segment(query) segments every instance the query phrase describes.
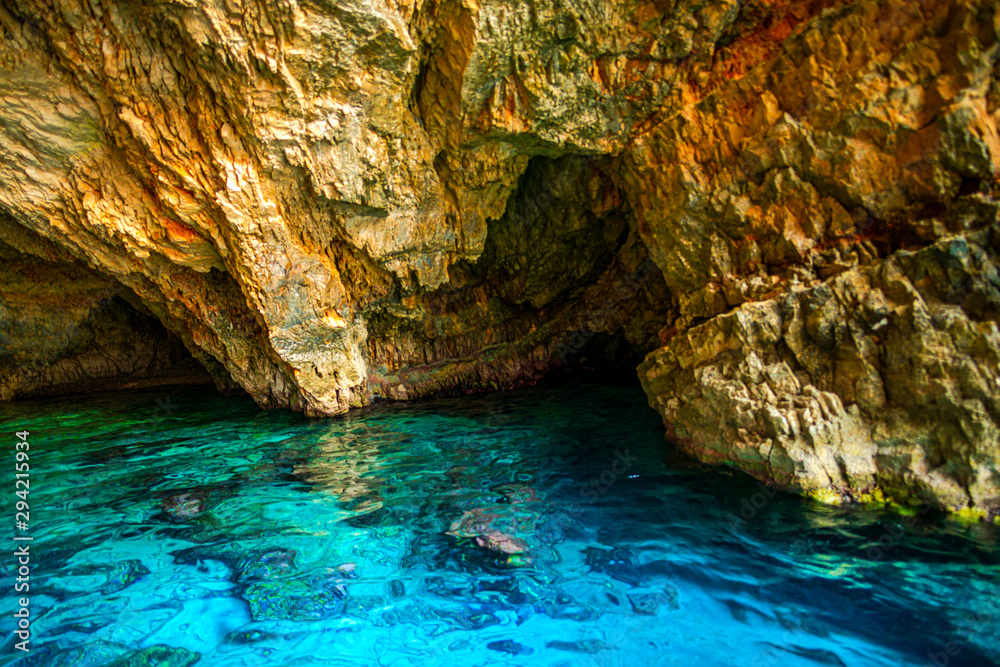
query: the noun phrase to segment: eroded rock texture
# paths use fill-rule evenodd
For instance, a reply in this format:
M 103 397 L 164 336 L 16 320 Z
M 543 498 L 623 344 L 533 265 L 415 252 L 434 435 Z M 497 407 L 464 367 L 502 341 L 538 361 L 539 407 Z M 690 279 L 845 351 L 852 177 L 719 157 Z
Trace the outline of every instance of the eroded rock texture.
M 995 2 L 946 0 L 677 0 L 350 2 L 218 0 L 148 3 L 113 0 L 0 0 L 0 213 L 7 266 L 2 300 L 4 396 L 32 392 L 71 377 L 53 369 L 90 353 L 63 340 L 66 325 L 85 323 L 100 303 L 108 331 L 160 322 L 163 341 L 179 340 L 221 386 L 241 386 L 261 404 L 333 415 L 381 396 L 398 398 L 519 386 L 564 369 L 637 361 L 651 402 L 686 450 L 707 461 L 732 463 L 759 477 L 832 500 L 883 496 L 981 513 L 999 495 L 995 275 L 999 8 Z M 162 369 L 181 356 L 175 343 L 152 346 L 116 339 L 103 358 L 148 359 L 143 368 Z M 74 306 L 50 318 L 23 297 L 36 290 Z M 22 342 L 30 334 L 45 339 L 35 354 Z
M 636 140 L 624 158 L 623 179 L 632 195 L 642 235 L 679 302 L 680 315 L 663 348 L 649 356 L 639 371 L 651 399 L 688 450 L 706 461 L 731 461 L 760 478 L 833 500 L 889 497 L 902 502 L 932 498 L 950 509 L 988 508 L 999 495 L 996 361 L 998 350 L 994 249 L 997 214 L 995 191 L 1000 144 L 997 134 L 997 4 L 928 2 L 906 4 L 862 2 L 835 7 L 801 26 L 761 66 L 681 105 L 676 113 Z
M 213 382 L 205 367 L 218 367 L 210 359 L 199 365 L 177 337 L 171 334 L 147 311 L 132 292 L 113 279 L 87 268 L 53 245 L 36 240 L 32 245 L 28 236 L 8 221 L 0 223 L 6 233 L 0 243 L 0 400 L 104 389 L 122 389 Z M 221 388 L 230 384 L 223 369 L 217 368 Z M 26 246 L 45 257 L 46 261 L 22 249 Z

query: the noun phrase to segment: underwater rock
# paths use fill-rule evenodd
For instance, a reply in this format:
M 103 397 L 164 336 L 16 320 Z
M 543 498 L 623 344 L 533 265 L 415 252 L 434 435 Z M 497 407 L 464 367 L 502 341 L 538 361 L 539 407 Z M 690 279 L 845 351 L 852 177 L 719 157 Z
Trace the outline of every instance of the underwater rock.
M 559 593 L 553 598 L 546 598 L 534 604 L 536 610 L 554 619 L 563 619 L 583 622 L 588 621 L 600 615 L 597 611 L 564 593 Z
M 512 640 L 493 641 L 487 644 L 488 649 L 512 655 L 531 655 L 534 651 L 532 649 Z
M 30 655 L 18 663 L 26 667 L 78 667 L 82 665 L 92 665 L 104 667 L 110 663 L 128 653 L 126 647 L 119 643 L 103 640 L 95 640 L 63 650 L 58 650 L 51 644 L 43 644 L 39 646 L 32 647 Z M 57 627 L 52 629 L 57 632 Z
M 659 600 L 655 594 L 631 594 L 627 596 L 632 606 L 633 610 L 637 613 L 651 615 L 655 615 L 659 605 Z
M 252 618 L 256 621 L 265 620 L 317 620 L 339 616 L 345 611 L 348 597 L 347 580 L 357 577 L 354 563 L 346 563 L 335 569 L 328 569 L 325 574 L 313 576 L 307 579 L 296 578 L 295 551 L 290 549 L 272 549 L 250 554 L 242 558 L 237 565 L 237 580 L 241 583 L 240 596 L 248 602 Z
M 641 572 L 633 563 L 633 556 L 628 550 L 619 548 L 613 549 L 602 549 L 595 547 L 587 547 L 584 552 L 585 562 L 592 572 L 598 572 L 606 574 L 617 580 L 637 587 L 643 583 L 643 576 Z
M 661 606 L 666 606 L 671 612 L 680 609 L 677 590 L 668 584 L 662 590 L 651 593 L 644 593 L 640 592 L 627 594 L 627 597 L 634 611 L 639 614 L 650 615 L 655 615 Z
M 140 561 L 133 559 L 128 559 L 114 564 L 111 570 L 108 574 L 107 581 L 99 589 L 102 595 L 109 595 L 123 590 L 142 577 L 150 574 L 150 570 L 143 565 Z
M 576 653 L 591 654 L 596 654 L 602 651 L 615 649 L 615 646 L 599 640 L 583 640 L 574 642 L 558 641 L 552 641 L 546 642 L 546 647 L 558 650 Z
M 166 646 L 153 646 L 144 649 L 132 651 L 105 665 L 105 667 L 189 667 L 197 663 L 201 659 L 201 654 L 182 648 L 174 648 Z
M 228 643 L 240 645 L 252 644 L 259 641 L 272 640 L 276 638 L 274 634 L 259 630 L 245 630 L 232 632 L 226 635 L 225 640 Z
M 92 590 L 96 582 L 102 582 L 96 585 L 102 595 L 108 595 L 120 592 L 142 577 L 150 574 L 150 570 L 143 565 L 141 561 L 134 559 L 125 559 L 109 565 L 80 565 L 69 568 L 67 573 L 70 581 L 77 578 L 84 578 L 84 583 L 74 583 L 68 586 L 68 590 Z M 61 582 L 58 588 L 67 588 L 67 583 Z
M 197 494 L 185 492 L 180 494 L 173 495 L 164 500 L 162 504 L 163 509 L 171 519 L 178 521 L 186 521 L 198 517 L 205 510 L 205 497 Z
M 999 8 L 994 0 L 823 0 L 528 3 L 512 12 L 504 2 L 328 5 L 243 2 L 236 23 L 222 0 L 127 4 L 98 0 L 84 13 L 70 0 L 23 0 L 5 10 L 0 76 L 0 398 L 211 379 L 226 392 L 241 387 L 263 407 L 288 407 L 313 415 L 336 415 L 379 398 L 398 400 L 526 386 L 567 372 L 635 367 L 669 434 L 688 454 L 826 501 L 922 503 L 994 521 L 988 500 L 1000 496 L 1000 423 L 997 406 L 995 274 L 1000 182 Z M 481 532 L 485 548 L 505 553 L 521 545 Z M 184 522 L 201 512 L 196 502 L 179 501 L 171 510 Z
M 511 555 L 528 553 L 530 547 L 526 541 L 500 529 L 505 528 L 512 532 L 529 529 L 533 525 L 530 518 L 515 510 L 510 509 L 511 505 L 498 508 L 479 508 L 463 512 L 462 517 L 453 522 L 446 534 L 459 538 L 471 538 L 481 547 L 500 553 Z
M 295 569 L 295 551 L 290 549 L 272 549 L 266 551 L 249 554 L 240 560 L 237 566 L 237 580 L 241 582 L 249 580 L 264 580 L 280 578 L 291 574 Z
M 308 581 L 287 579 L 279 581 L 265 581 L 252 583 L 243 588 L 240 595 L 249 605 L 251 617 L 255 621 L 276 620 L 289 620 L 312 621 L 338 617 L 346 610 L 347 592 L 345 588 L 327 584 L 325 581 Z
M 497 532 L 491 532 L 484 535 L 478 535 L 475 539 L 478 545 L 489 549 L 495 551 L 508 554 L 519 554 L 527 552 L 529 549 L 528 544 L 522 539 Z

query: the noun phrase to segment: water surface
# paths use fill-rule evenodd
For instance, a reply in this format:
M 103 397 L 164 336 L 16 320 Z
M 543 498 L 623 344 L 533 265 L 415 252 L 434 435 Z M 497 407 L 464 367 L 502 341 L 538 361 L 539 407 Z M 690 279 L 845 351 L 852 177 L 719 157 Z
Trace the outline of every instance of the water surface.
M 1000 550 L 995 527 L 926 514 L 910 519 L 891 513 L 827 507 L 764 489 L 741 475 L 702 468 L 671 452 L 658 419 L 637 387 L 593 385 L 374 407 L 339 418 L 313 421 L 285 411 L 262 412 L 247 398 L 219 397 L 206 388 L 108 395 L 0 405 L 0 425 L 12 461 L 16 429 L 31 431 L 32 651 L 26 655 L 13 649 L 14 557 L 2 557 L 3 664 L 85 667 L 155 664 L 218 666 L 281 665 L 582 665 L 586 667 L 622 665 L 993 665 L 1000 659 Z

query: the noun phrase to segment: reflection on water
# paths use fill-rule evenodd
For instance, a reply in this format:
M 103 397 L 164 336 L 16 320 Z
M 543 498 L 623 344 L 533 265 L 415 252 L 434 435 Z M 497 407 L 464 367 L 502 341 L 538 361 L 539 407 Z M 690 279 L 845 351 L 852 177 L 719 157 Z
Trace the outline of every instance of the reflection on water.
M 657 417 L 638 388 L 594 385 L 370 408 L 338 419 L 308 420 L 287 412 L 261 412 L 246 399 L 222 398 L 200 389 L 172 392 L 169 413 L 158 409 L 164 394 L 109 395 L 2 406 L 3 429 L 32 432 L 33 648 L 28 656 L 14 652 L 11 637 L 3 647 L 3 664 L 88 666 L 161 665 L 666 665 L 990 665 L 1000 660 L 1000 557 L 995 526 L 966 524 L 927 512 L 910 520 L 897 514 L 820 506 L 761 487 L 741 476 L 703 468 L 669 452 Z M 3 558 L 3 589 L 13 590 L 13 559 Z M 7 594 L 0 601 L 0 617 L 9 618 L 17 603 Z

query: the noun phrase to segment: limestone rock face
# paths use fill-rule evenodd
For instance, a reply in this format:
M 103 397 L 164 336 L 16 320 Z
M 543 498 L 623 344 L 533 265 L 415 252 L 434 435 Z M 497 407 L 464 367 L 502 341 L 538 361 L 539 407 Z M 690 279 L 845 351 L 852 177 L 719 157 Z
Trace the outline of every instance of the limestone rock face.
M 953 510 L 987 506 L 996 496 L 995 464 L 1000 456 L 1000 434 L 995 420 L 1000 406 L 1000 335 L 995 318 L 1000 297 L 995 251 L 984 245 L 987 232 L 972 238 L 951 235 L 920 251 L 900 251 L 889 258 L 850 269 L 829 280 L 767 300 L 746 304 L 690 329 L 650 355 L 639 370 L 644 386 L 686 449 L 707 462 L 731 461 L 760 479 L 812 493 L 826 499 L 894 498 L 902 502 L 934 497 Z
M 707 87 L 692 85 L 678 107 L 624 152 L 620 179 L 633 204 L 643 239 L 678 301 L 679 316 L 660 349 L 649 356 L 639 371 L 651 400 L 687 450 L 709 462 L 730 462 L 758 477 L 829 500 L 892 499 L 899 502 L 932 501 L 951 509 L 985 514 L 1000 495 L 997 422 L 995 269 L 996 187 L 1000 156 L 997 122 L 998 7 L 993 3 L 927 2 L 916 3 L 856 2 L 830 9 L 802 25 L 747 75 Z M 727 67 L 722 53 L 714 68 Z
M 152 381 L 192 355 L 221 388 L 242 387 L 260 403 L 329 416 L 372 401 L 520 386 L 564 370 L 636 363 L 651 401 L 687 450 L 706 461 L 731 463 L 760 477 L 831 500 L 883 496 L 978 512 L 999 496 L 994 267 L 1000 137 L 997 127 L 1000 9 L 989 0 L 612 0 L 562 1 L 380 0 L 367 3 L 235 0 L 20 0 L 0 6 L 0 280 L 0 398 Z
M 700 43 L 719 34 L 734 14 L 735 2 L 705 14 L 697 3 L 660 7 L 632 2 L 575 7 L 416 3 L 220 3 L 46 2 L 22 2 L 0 12 L 5 38 L 0 46 L 0 128 L 0 203 L 20 224 L 130 288 L 189 348 L 203 350 L 264 405 L 284 405 L 318 414 L 334 414 L 370 400 L 366 359 L 369 311 L 409 311 L 404 322 L 421 316 L 413 300 L 448 281 L 455 261 L 474 261 L 485 247 L 488 220 L 502 217 L 510 193 L 533 156 L 612 152 L 623 145 L 632 122 L 651 111 L 671 86 L 661 74 Z M 690 33 L 703 24 L 710 32 L 695 40 Z

